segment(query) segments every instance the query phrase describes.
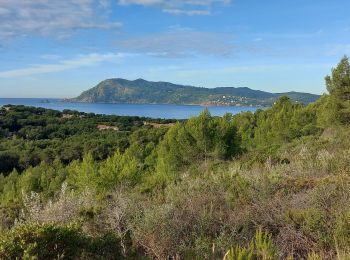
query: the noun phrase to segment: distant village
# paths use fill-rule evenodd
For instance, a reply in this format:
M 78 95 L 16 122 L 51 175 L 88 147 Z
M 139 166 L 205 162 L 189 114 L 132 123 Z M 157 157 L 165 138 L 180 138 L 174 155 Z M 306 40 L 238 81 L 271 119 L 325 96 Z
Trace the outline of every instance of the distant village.
M 143 122 L 144 127 L 145 126 L 149 126 L 154 128 L 169 127 L 173 126 L 175 124 L 173 123 L 169 123 L 165 124 L 157 123 Z M 97 125 L 97 129 L 101 131 L 106 130 L 108 130 L 119 131 L 119 127 L 117 126 L 101 124 L 102 125 Z
M 214 100 L 201 103 L 202 106 L 236 106 L 238 107 L 243 106 L 247 107 L 248 106 L 253 107 L 251 106 L 258 107 L 262 107 L 268 104 L 262 104 L 261 100 L 254 99 L 250 98 L 237 96 L 224 95 Z

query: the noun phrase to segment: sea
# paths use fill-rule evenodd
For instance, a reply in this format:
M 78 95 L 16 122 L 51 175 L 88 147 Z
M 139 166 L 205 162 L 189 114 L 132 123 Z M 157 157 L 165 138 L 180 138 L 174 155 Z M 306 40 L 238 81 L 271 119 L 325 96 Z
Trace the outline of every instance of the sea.
M 116 104 L 94 103 L 74 103 L 64 102 L 60 99 L 26 98 L 0 98 L 0 106 L 9 105 L 7 104 L 40 107 L 62 111 L 65 109 L 74 110 L 81 112 L 110 115 L 131 116 L 135 116 L 155 118 L 174 119 L 186 119 L 200 114 L 205 108 L 205 107 L 198 105 L 185 105 L 163 104 Z M 215 116 L 222 116 L 227 113 L 236 114 L 240 112 L 247 111 L 255 112 L 257 108 L 250 106 L 209 106 L 208 108 L 211 114 Z

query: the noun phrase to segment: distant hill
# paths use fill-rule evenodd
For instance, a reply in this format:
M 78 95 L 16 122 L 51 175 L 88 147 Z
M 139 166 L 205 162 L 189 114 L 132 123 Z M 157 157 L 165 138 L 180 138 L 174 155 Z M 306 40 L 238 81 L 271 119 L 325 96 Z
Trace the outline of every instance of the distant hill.
M 84 92 L 79 96 L 75 98 L 65 100 L 71 102 L 104 103 L 115 103 L 154 104 L 195 104 L 199 105 L 238 106 L 268 106 L 272 104 L 281 96 L 285 95 L 298 102 L 307 104 L 316 100 L 321 96 L 312 94 L 296 92 L 278 93 L 271 93 L 257 90 L 253 90 L 245 87 L 236 88 L 232 87 L 205 88 L 190 86 L 180 85 L 167 82 L 155 82 L 147 81 L 143 79 L 138 79 L 133 81 L 118 78 L 114 79 L 108 79 L 103 81 L 96 86 Z

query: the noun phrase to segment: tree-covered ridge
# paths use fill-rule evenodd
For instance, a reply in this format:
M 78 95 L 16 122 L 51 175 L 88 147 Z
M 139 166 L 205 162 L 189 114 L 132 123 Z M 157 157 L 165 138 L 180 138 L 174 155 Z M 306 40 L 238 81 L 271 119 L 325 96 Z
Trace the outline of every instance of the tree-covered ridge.
M 78 102 L 103 103 L 140 103 L 163 104 L 189 104 L 212 105 L 225 105 L 234 106 L 238 105 L 269 106 L 273 104 L 280 96 L 287 96 L 296 102 L 307 104 L 318 99 L 318 95 L 297 92 L 277 93 L 271 93 L 242 87 L 238 88 L 221 87 L 212 89 L 181 85 L 164 82 L 152 82 L 141 79 L 131 81 L 123 79 L 108 79 L 100 83 L 95 87 L 84 92 L 76 98 L 67 100 L 67 101 Z
M 282 97 L 269 109 L 219 117 L 211 116 L 207 109 L 201 115 L 179 122 L 168 128 L 136 127 L 126 136 L 127 144 L 123 150 L 115 144 L 113 154 L 104 159 L 95 158 L 89 149 L 82 158 L 68 163 L 56 160 L 29 167 L 20 172 L 16 169 L 0 176 L 0 258 L 11 259 L 21 258 L 100 259 L 306 259 L 350 259 L 350 163 L 349 156 L 350 138 L 349 101 L 346 94 L 350 91 L 348 58 L 344 57 L 341 62 L 326 79 L 330 94 L 306 106 L 292 101 L 287 97 Z M 8 140 L 14 137 L 7 135 L 1 141 Z M 22 112 L 32 109 L 22 107 Z M 138 117 L 129 122 L 138 122 Z M 78 120 L 92 120 L 87 117 Z M 42 110 L 44 115 L 50 111 Z

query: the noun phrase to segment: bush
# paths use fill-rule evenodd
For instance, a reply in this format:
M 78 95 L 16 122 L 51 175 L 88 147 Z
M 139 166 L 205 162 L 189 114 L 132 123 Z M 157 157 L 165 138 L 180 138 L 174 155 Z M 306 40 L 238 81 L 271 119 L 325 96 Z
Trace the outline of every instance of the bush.
M 88 256 L 88 259 L 120 259 L 121 256 L 119 248 L 117 248 L 118 243 L 114 236 L 108 235 L 98 239 L 94 239 L 85 235 L 77 228 L 73 226 L 60 226 L 51 224 L 39 225 L 29 224 L 31 225 L 21 225 L 2 235 L 0 241 L 0 259 L 76 259 L 84 256 Z
M 272 244 L 271 234 L 266 233 L 259 229 L 256 233 L 254 240 L 247 247 L 243 247 L 237 246 L 231 248 L 225 255 L 223 260 L 251 260 L 255 259 L 270 260 L 277 259 L 276 249 L 273 243 Z

